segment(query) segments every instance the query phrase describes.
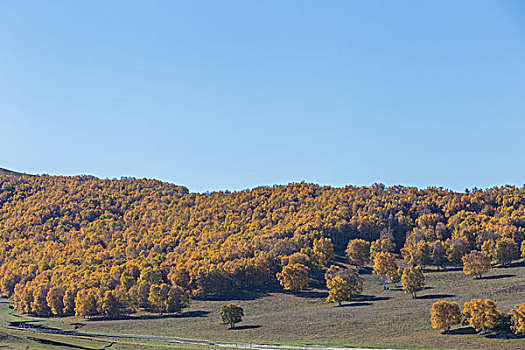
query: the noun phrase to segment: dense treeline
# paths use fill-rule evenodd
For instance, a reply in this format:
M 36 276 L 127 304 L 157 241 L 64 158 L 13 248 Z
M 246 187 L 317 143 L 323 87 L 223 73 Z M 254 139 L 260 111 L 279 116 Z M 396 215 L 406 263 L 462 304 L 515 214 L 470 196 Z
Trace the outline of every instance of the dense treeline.
M 359 238 L 371 243 L 372 256 L 382 251 L 400 251 L 409 265 L 461 265 L 463 256 L 474 250 L 482 251 L 495 260 L 504 258 L 497 253 L 506 247 L 511 250 L 500 263 L 508 263 L 519 257 L 519 248 L 525 238 L 525 188 L 505 187 L 459 193 L 439 188 L 418 189 L 399 186 L 387 187 L 383 186 L 334 188 L 303 183 L 253 189 L 239 192 L 189 193 L 186 188 L 158 181 L 142 179 L 102 180 L 90 176 L 66 177 L 0 175 L 0 292 L 14 300 L 17 309 L 39 315 L 79 315 L 116 317 L 142 308 L 157 312 L 178 312 L 188 304 L 188 297 L 202 297 L 277 283 L 276 275 L 283 276 L 297 265 L 305 266 L 307 271 L 324 269 L 333 255 L 332 248 L 343 255 L 350 240 Z

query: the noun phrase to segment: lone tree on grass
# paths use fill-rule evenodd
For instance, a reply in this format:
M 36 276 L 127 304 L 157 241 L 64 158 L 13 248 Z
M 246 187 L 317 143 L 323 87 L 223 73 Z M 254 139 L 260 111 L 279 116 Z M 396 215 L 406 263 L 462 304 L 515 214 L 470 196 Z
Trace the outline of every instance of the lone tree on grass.
M 465 323 L 467 323 L 478 332 L 493 329 L 497 324 L 500 316 L 500 312 L 496 308 L 496 304 L 492 300 L 488 299 L 472 299 L 471 301 L 465 302 L 464 307 L 463 313 L 465 317 Z
M 354 295 L 362 294 L 363 288 L 363 280 L 359 275 L 355 269 L 342 269 L 336 266 L 332 265 L 325 274 L 326 284 L 329 291 L 329 295 L 327 298 L 327 302 L 337 302 L 341 306 L 342 302 L 349 300 Z
M 486 253 L 478 251 L 473 251 L 462 258 L 463 262 L 463 269 L 464 273 L 468 276 L 473 275 L 477 278 L 481 278 L 484 273 L 490 271 L 491 267 L 491 259 Z
M 231 328 L 229 329 L 234 328 L 235 324 L 241 322 L 244 315 L 243 310 L 241 307 L 233 303 L 230 303 L 230 304 L 222 306 L 220 312 L 221 323 L 224 324 L 229 324 Z
M 389 289 L 390 283 L 395 283 L 399 281 L 398 267 L 392 254 L 388 252 L 380 252 L 376 254 L 374 259 L 373 272 L 375 274 L 380 278 L 383 284 L 383 289 Z
M 459 305 L 455 302 L 442 301 L 438 301 L 433 304 L 430 310 L 431 319 L 432 327 L 435 329 L 444 329 L 444 333 L 449 331 L 451 325 L 455 325 L 461 323 L 462 318 L 462 314 L 460 310 Z
M 408 267 L 403 270 L 403 273 L 401 278 L 402 288 L 406 293 L 411 293 L 413 298 L 417 298 L 417 292 L 424 289 L 425 281 L 424 275 L 421 267 L 417 266 Z

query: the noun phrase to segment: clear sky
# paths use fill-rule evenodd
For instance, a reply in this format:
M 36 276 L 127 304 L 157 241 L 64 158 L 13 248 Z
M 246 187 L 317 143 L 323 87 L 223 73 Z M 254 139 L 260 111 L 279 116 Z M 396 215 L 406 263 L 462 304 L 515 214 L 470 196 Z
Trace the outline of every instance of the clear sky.
M 35 1 L 1 0 L 0 5 L 0 167 L 38 174 L 91 174 L 104 178 L 127 176 L 155 178 L 187 186 L 192 191 L 235 189 L 303 181 L 340 186 L 347 184 L 369 185 L 375 182 L 423 187 L 440 186 L 455 189 L 525 183 L 525 1 L 518 1 L 198 1 Z

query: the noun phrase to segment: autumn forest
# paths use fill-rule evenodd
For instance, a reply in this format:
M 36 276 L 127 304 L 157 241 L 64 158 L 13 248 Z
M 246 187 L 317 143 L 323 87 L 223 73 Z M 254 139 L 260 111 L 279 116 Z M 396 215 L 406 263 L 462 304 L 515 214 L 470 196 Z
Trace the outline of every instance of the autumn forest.
M 63 177 L 52 176 L 0 175 L 0 291 L 13 301 L 16 309 L 37 316 L 119 317 L 142 309 L 154 312 L 177 313 L 189 305 L 190 299 L 203 299 L 271 286 L 292 290 L 306 288 L 309 274 L 325 275 L 330 295 L 327 300 L 340 303 L 347 299 L 336 286 L 352 281 L 348 295 L 358 294 L 363 282 L 355 271 L 332 265 L 334 256 L 346 256 L 349 265 L 360 266 L 375 262 L 374 270 L 386 288 L 393 282 L 418 276 L 420 267 L 433 266 L 438 269 L 454 266 L 463 267 L 468 275 L 481 276 L 490 264 L 508 265 L 525 254 L 525 188 L 506 186 L 460 193 L 440 188 L 386 187 L 380 184 L 369 186 L 336 188 L 305 183 L 298 183 L 233 192 L 190 193 L 187 188 L 154 180 L 140 179 L 103 180 L 90 176 Z M 404 258 L 405 271 L 399 271 L 389 260 L 395 255 Z M 409 291 L 416 297 L 417 287 Z M 485 267 L 477 266 L 486 259 Z

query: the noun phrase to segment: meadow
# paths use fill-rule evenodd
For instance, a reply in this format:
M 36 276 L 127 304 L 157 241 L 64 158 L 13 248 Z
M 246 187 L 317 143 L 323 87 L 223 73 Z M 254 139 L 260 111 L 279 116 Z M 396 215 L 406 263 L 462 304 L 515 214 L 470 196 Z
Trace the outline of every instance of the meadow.
M 339 346 L 355 346 L 387 348 L 428 349 L 492 349 L 509 350 L 525 348 L 525 338 L 493 333 L 481 336 L 466 326 L 455 326 L 450 334 L 444 334 L 439 330 L 432 330 L 429 319 L 429 309 L 436 300 L 456 301 L 461 304 L 473 298 L 490 298 L 496 302 L 500 311 L 506 312 L 516 304 L 525 302 L 525 264 L 522 262 L 507 268 L 495 268 L 482 279 L 475 279 L 465 276 L 459 268 L 445 271 L 425 270 L 427 288 L 415 299 L 405 293 L 397 286 L 384 291 L 381 284 L 366 268 L 361 271 L 365 281 L 364 293 L 339 307 L 325 302 L 327 291 L 321 286 L 294 293 L 276 291 L 241 293 L 235 298 L 219 300 L 196 301 L 179 316 L 165 317 L 144 313 L 138 314 L 129 319 L 117 320 L 87 320 L 77 317 L 40 319 L 39 324 L 69 330 L 80 327 L 81 332 L 126 335 L 172 336 L 188 338 L 268 344 L 315 344 Z M 221 306 L 229 302 L 235 302 L 244 308 L 245 319 L 232 330 L 219 322 L 218 312 Z

